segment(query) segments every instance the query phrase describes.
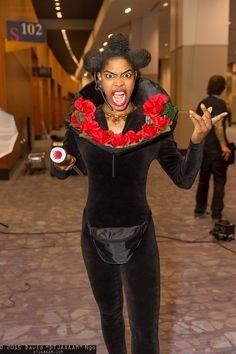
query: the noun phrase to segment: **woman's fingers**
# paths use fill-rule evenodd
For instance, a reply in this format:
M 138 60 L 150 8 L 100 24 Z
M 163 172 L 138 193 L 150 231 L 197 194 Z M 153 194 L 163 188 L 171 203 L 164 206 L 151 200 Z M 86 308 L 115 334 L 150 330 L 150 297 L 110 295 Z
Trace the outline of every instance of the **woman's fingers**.
M 200 106 L 203 112 L 203 115 L 207 118 L 211 119 L 212 107 L 205 108 L 207 107 L 203 104 L 200 105 Z
M 189 115 L 195 126 L 197 125 L 197 126 L 205 131 L 206 129 L 209 130 L 211 129 L 212 125 L 212 121 L 211 117 L 212 107 L 206 108 L 204 104 L 201 104 L 201 108 L 203 112 L 203 116 L 200 116 L 195 112 L 191 110 L 189 111 Z
M 212 124 L 214 125 L 218 122 L 224 117 L 229 114 L 226 112 L 224 112 L 218 115 L 213 118 L 212 119 Z
M 228 113 L 226 112 L 224 112 L 218 115 L 213 118 L 211 117 L 212 107 L 206 108 L 204 104 L 200 104 L 202 105 L 200 106 L 203 112 L 203 116 L 202 117 L 200 116 L 195 112 L 191 110 L 189 112 L 190 118 L 191 118 L 193 122 L 197 122 L 199 124 L 203 127 L 204 125 L 205 124 L 209 130 L 213 124 L 214 125 L 225 117 Z

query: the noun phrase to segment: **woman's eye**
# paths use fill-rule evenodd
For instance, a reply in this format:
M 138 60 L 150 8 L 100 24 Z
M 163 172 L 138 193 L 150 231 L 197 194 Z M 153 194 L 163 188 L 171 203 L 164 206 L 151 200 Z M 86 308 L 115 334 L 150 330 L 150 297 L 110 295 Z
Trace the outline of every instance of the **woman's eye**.
M 109 79 L 114 77 L 114 75 L 110 73 L 107 73 L 106 72 L 105 77 Z
M 132 73 L 130 72 L 128 72 L 124 74 L 123 77 L 127 78 L 131 78 L 132 77 Z

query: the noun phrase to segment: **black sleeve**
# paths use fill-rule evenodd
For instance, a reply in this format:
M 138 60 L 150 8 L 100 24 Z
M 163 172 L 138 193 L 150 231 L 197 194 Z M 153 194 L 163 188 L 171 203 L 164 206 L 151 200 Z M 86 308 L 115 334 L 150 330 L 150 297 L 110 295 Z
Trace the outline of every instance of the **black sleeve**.
M 196 177 L 201 165 L 203 152 L 203 143 L 194 144 L 190 141 L 187 153 L 183 156 L 177 147 L 172 134 L 160 140 L 160 148 L 157 160 L 160 164 L 164 170 L 177 186 L 184 189 L 190 189 Z
M 220 99 L 218 99 L 217 103 L 213 108 L 212 117 L 213 117 L 220 114 L 224 112 L 227 112 L 227 107 L 224 101 Z
M 70 154 L 76 158 L 76 162 L 75 164 L 81 173 L 81 175 L 87 175 L 87 172 L 86 167 L 83 161 L 79 150 L 78 145 L 75 139 L 75 133 L 69 129 L 67 129 L 66 132 L 62 147 L 65 149 L 68 154 Z M 51 175 L 56 177 L 60 179 L 64 179 L 70 176 L 71 175 L 78 175 L 78 174 L 75 170 L 63 171 L 56 169 L 53 163 L 51 163 Z

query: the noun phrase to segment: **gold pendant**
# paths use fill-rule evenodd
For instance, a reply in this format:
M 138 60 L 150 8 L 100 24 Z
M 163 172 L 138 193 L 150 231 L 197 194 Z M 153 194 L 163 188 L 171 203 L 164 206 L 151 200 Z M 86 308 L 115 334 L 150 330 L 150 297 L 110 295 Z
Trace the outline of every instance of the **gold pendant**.
M 118 124 L 119 123 L 120 117 L 114 116 L 113 118 L 112 116 L 112 121 L 114 124 Z

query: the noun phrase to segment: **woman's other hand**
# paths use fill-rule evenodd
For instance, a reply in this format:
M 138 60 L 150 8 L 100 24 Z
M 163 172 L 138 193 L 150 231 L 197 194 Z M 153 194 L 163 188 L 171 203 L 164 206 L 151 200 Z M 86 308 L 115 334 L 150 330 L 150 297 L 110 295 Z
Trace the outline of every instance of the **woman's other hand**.
M 212 107 L 206 108 L 204 104 L 201 104 L 201 108 L 203 112 L 203 116 L 200 116 L 195 112 L 191 110 L 189 112 L 190 119 L 192 120 L 194 126 L 194 130 L 191 137 L 191 141 L 196 144 L 201 143 L 212 128 L 213 124 L 214 125 L 222 119 L 229 113 L 225 112 L 224 112 L 218 115 L 213 118 L 211 117 Z
M 69 154 L 67 154 L 66 159 L 66 161 L 62 163 L 58 164 L 59 163 L 54 163 L 55 168 L 62 171 L 68 171 L 72 169 L 76 161 L 76 158 L 73 156 Z

